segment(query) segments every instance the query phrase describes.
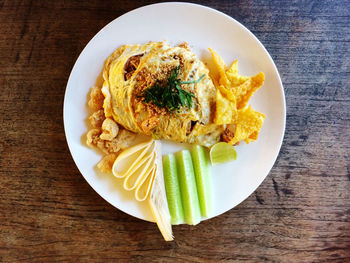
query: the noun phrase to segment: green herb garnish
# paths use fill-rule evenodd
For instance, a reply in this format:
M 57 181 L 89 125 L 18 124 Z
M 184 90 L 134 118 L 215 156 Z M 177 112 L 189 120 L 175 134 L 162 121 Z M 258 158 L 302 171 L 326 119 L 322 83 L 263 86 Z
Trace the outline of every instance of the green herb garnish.
M 167 81 L 163 85 L 156 81 L 154 85 L 148 88 L 143 91 L 140 97 L 142 97 L 144 102 L 147 103 L 151 102 L 155 105 L 160 108 L 166 108 L 170 112 L 178 112 L 181 107 L 192 108 L 192 99 L 195 95 L 180 88 L 181 84 L 193 84 L 199 82 L 206 75 L 204 74 L 198 79 L 194 81 L 181 81 L 178 77 L 180 66 L 176 66 L 172 71 Z

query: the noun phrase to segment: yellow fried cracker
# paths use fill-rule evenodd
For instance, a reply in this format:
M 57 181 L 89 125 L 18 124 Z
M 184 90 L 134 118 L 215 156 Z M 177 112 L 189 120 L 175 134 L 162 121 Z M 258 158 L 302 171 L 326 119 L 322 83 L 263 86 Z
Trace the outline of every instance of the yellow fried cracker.
M 222 85 L 219 85 L 218 88 L 223 96 L 225 97 L 236 104 L 236 98 L 234 93 L 230 90 L 229 90 Z
M 250 98 L 254 93 L 258 89 L 263 85 L 264 81 L 264 74 L 261 72 L 253 77 L 243 76 L 238 74 L 237 65 L 237 60 L 235 60 L 230 67 L 226 72 L 227 79 L 229 80 L 229 85 L 226 87 L 233 92 L 236 97 L 237 101 L 237 109 L 243 108 L 247 105 Z
M 220 90 L 217 90 L 216 97 L 216 110 L 215 114 L 214 123 L 218 125 L 227 124 L 233 123 L 235 120 L 237 112 L 236 110 L 236 106 L 235 102 L 232 101 L 225 97 L 221 94 Z
M 226 74 L 227 67 L 225 63 L 221 57 L 217 54 L 217 52 L 210 48 L 209 49 L 210 53 L 211 52 L 213 59 L 215 65 L 219 73 L 219 79 L 213 82 L 216 82 L 220 84 L 221 85 L 227 86 L 229 84 L 229 80 L 227 78 Z
M 261 72 L 255 76 L 251 77 L 244 77 L 240 76 L 238 77 L 242 77 L 241 80 L 235 79 L 234 78 L 234 83 L 242 83 L 236 86 L 231 82 L 231 77 L 230 80 L 230 85 L 226 88 L 228 89 L 233 93 L 236 98 L 237 104 L 237 109 L 239 109 L 243 108 L 247 105 L 249 100 L 254 93 L 263 85 L 264 81 L 264 74 Z M 245 79 L 243 82 L 243 77 Z
M 265 115 L 259 112 L 254 110 L 250 106 L 237 111 L 237 120 L 235 129 L 234 136 L 229 142 L 232 146 L 242 140 L 244 140 L 247 144 L 257 139 L 259 132 L 263 124 L 264 118 L 265 120 Z
M 234 76 L 238 75 L 238 60 L 236 59 L 231 65 L 229 69 L 226 71 L 226 75 L 230 76 Z
M 242 84 L 250 78 L 250 77 L 239 75 L 238 74 L 238 64 L 237 66 L 238 60 L 235 60 L 232 64 L 230 68 L 225 72 L 226 76 L 229 81 L 229 86 L 232 87 L 238 86 Z
M 219 73 L 219 79 L 215 79 L 214 82 L 215 86 L 220 89 L 220 90 L 224 96 L 231 100 L 232 95 L 236 97 L 237 109 L 243 108 L 247 105 L 250 98 L 263 84 L 264 80 L 264 74 L 261 72 L 255 76 L 251 77 L 239 75 L 238 72 L 238 62 L 236 59 L 233 63 L 228 70 L 222 58 L 213 50 L 209 48 L 212 55 L 215 66 Z M 223 88 L 219 86 L 225 86 Z M 225 90 L 231 91 L 229 92 Z
M 240 85 L 236 87 L 232 87 L 233 92 L 236 96 L 237 104 L 237 109 L 241 109 L 245 107 L 248 103 L 249 100 L 254 93 L 263 85 L 264 81 L 264 74 L 261 72 L 255 76 L 247 78 L 249 79 Z
M 245 140 L 246 142 L 247 143 L 257 140 L 259 132 L 257 131 L 254 132 Z

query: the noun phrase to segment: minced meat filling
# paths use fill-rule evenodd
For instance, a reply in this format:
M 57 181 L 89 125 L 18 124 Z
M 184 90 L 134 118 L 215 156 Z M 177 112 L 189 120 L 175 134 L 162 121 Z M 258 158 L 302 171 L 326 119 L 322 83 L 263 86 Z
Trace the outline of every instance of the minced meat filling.
M 144 54 L 138 54 L 140 55 L 131 56 L 125 64 L 124 69 L 124 79 L 125 81 L 131 78 L 132 75 L 137 68 L 140 62 L 140 60 L 143 55 Z

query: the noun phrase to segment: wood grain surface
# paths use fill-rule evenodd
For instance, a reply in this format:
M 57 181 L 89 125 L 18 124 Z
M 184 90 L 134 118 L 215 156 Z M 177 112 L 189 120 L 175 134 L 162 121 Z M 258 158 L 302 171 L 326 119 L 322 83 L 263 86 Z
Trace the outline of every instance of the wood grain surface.
M 350 1 L 200 1 L 205 5 L 215 8 L 231 16 L 249 28 L 261 41 L 270 53 L 278 68 L 285 88 L 287 107 L 287 124 L 284 142 L 275 166 L 259 188 L 239 206 L 222 215 L 193 227 L 183 225 L 174 227 L 175 242 L 164 242 L 155 224 L 133 218 L 114 208 L 97 195 L 80 174 L 71 158 L 66 142 L 63 128 L 62 107 L 66 83 L 75 61 L 87 42 L 105 25 L 127 11 L 151 3 L 151 1 L 0 1 L 0 204 L 0 262 L 350 262 L 350 49 Z

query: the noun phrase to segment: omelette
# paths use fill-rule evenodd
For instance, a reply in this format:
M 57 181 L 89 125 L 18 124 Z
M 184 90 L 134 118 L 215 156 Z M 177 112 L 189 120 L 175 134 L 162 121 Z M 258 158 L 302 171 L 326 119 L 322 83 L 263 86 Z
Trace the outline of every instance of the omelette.
M 229 69 L 215 51 L 211 50 L 218 73 L 215 77 L 202 61 L 184 44 L 177 46 L 171 46 L 165 42 L 150 42 L 146 44 L 125 45 L 119 48 L 109 56 L 105 62 L 103 70 L 103 85 L 101 90 L 104 97 L 103 104 L 104 117 L 113 120 L 125 129 L 135 133 L 148 135 L 158 139 L 165 139 L 179 142 L 192 143 L 209 146 L 219 141 L 225 141 L 231 144 L 238 144 L 242 139 L 248 143 L 256 139 L 265 117 L 262 113 L 253 110 L 247 103 L 251 95 L 263 84 L 264 76 L 262 72 L 253 77 L 245 77 L 237 74 L 237 62 L 234 62 Z M 167 94 L 169 99 L 159 100 L 166 97 L 158 93 L 170 85 L 170 80 L 177 81 L 177 86 L 170 91 L 177 94 Z M 174 98 L 179 100 L 182 105 L 170 104 Z M 177 106 L 175 111 L 169 105 Z

